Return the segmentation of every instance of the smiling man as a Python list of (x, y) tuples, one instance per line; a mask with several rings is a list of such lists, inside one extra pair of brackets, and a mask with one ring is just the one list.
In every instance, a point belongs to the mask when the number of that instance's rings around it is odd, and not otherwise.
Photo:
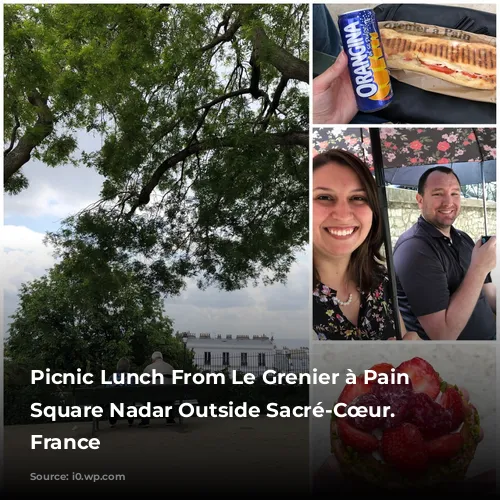
[(399, 306), (407, 329), (418, 332), (421, 338), (428, 340), (496, 340), (496, 289), (489, 274), (496, 266), (496, 237), (492, 237), (483, 246), (480, 240), (476, 243), (465, 233), (452, 226), (460, 212), (460, 182), (453, 170), (447, 167), (436, 167), (427, 170), (420, 178), (416, 198), (421, 214), (416, 224), (400, 236), (394, 248), (394, 263), (397, 280)]

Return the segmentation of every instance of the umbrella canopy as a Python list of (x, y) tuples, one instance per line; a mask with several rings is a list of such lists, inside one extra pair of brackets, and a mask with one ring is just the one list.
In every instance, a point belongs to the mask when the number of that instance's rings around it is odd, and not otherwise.
[[(413, 187), (418, 186), (418, 180), (426, 169), (439, 165), (449, 166), (454, 170), (460, 179), (462, 185), (478, 184), (496, 181), (496, 128), (380, 128), (380, 137), (384, 168), (384, 180), (389, 184)], [(334, 128), (315, 128), (313, 135), (314, 154), (334, 148), (343, 149), (351, 152), (366, 162), (374, 172), (371, 141), (368, 128)]]

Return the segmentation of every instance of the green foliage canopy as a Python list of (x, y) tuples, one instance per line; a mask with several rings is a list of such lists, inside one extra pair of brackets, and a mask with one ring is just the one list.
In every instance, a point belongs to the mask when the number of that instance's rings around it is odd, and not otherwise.
[[(83, 260), (67, 259), (56, 265), (44, 276), (28, 284), (22, 285), (19, 305), (10, 327), (10, 335), (6, 343), (6, 356), (21, 366), (58, 371), (74, 372), (78, 369), (96, 373), (103, 369), (113, 371), (120, 357), (129, 357), (135, 372), (149, 363), (152, 352), (159, 349), (173, 366), (182, 369), (184, 361), (182, 341), (173, 335), (172, 321), (164, 315), (161, 296), (157, 293), (152, 293), (147, 282), (125, 266), (111, 269), (107, 264), (88, 266)], [(191, 367), (192, 353), (186, 357), (187, 368)]]
[[(102, 258), (110, 268), (127, 263), (158, 292), (178, 294), (186, 278), (197, 276), (200, 288), (212, 284), (231, 291), (263, 279), (267, 283), (284, 281), (295, 254), (308, 240), (308, 5), (226, 5), (39, 4), (5, 6), (5, 191), (15, 194), (29, 186), (21, 168), (32, 156), (53, 167), (70, 162), (91, 167), (105, 177), (100, 199), (85, 211), (67, 219), (60, 231), (49, 236), (63, 258)], [(103, 145), (98, 151), (77, 153), (77, 130), (100, 133)]]

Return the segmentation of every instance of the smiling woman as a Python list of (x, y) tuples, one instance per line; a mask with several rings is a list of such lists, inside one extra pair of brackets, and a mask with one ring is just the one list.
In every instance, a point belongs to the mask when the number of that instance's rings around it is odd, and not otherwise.
[[(313, 161), (313, 251), (314, 267), (313, 290), (313, 328), (319, 340), (384, 340), (393, 339), (396, 331), (392, 315), (392, 302), (389, 291), (389, 281), (380, 251), (383, 241), (381, 219), (375, 182), (368, 167), (351, 152), (332, 149), (316, 156)], [(414, 339), (414, 332), (407, 333), (401, 320), (402, 334), (406, 340)]]

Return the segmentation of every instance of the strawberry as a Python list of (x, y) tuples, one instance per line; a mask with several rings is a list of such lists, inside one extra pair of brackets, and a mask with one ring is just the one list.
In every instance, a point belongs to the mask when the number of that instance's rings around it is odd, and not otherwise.
[(408, 374), (411, 380), (414, 391), (418, 393), (422, 392), (427, 394), (434, 400), (438, 395), (440, 391), (440, 380), (438, 374), (428, 362), (418, 357), (416, 357), (402, 363), (398, 366), (397, 371)]
[[(371, 371), (375, 371), (378, 374), (384, 373), (387, 374), (392, 374), (391, 369), (395, 368), (391, 364), (387, 363), (380, 363), (375, 365), (370, 368)], [(376, 383), (376, 381), (371, 381), (370, 380), (369, 385)]]
[(451, 431), (456, 430), (464, 420), (465, 416), (463, 401), (461, 395), (456, 388), (449, 386), (445, 391), (442, 396), (441, 405), (450, 412), (452, 422), (451, 427)]
[(455, 433), (451, 434), (448, 434), (432, 440), (424, 442), (430, 460), (434, 461), (447, 460), (459, 453), (464, 443), (464, 437), (459, 433)]
[(337, 424), (338, 434), (344, 445), (349, 446), (360, 452), (370, 453), (378, 449), (379, 444), (377, 439), (373, 435), (357, 429), (351, 426), (346, 420), (346, 418), (339, 418)]
[(370, 385), (364, 383), (364, 377), (358, 376), (356, 379), (356, 384), (346, 384), (340, 395), (338, 402), (343, 403), (349, 405), (355, 398), (367, 393), (370, 392)]
[(409, 423), (404, 423), (400, 426), (395, 428), (385, 430), (382, 436), (381, 445), (381, 454), (386, 462), (402, 472), (413, 473), (422, 472), (426, 468), (428, 461), (428, 456), (423, 437), (417, 427)]
[(370, 370), (374, 371), (378, 373), (385, 373), (389, 374), (394, 367), (391, 364), (387, 363), (380, 363), (371, 367)]

